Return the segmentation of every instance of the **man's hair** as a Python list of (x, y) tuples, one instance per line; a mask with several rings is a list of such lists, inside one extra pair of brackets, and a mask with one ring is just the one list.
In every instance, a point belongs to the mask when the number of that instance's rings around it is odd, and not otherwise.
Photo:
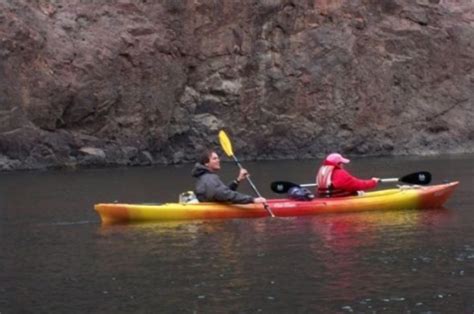
[(203, 165), (207, 164), (210, 160), (211, 155), (216, 151), (212, 149), (204, 149), (198, 156), (198, 162)]

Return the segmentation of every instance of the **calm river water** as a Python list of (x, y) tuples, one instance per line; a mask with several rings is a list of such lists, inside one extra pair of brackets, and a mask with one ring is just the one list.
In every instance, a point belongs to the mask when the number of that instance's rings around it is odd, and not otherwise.
[[(444, 209), (418, 211), (368, 212), (293, 218), (217, 220), (102, 226), (92, 206), (99, 202), (159, 202), (176, 200), (180, 192), (192, 189), (193, 182), (189, 174), (192, 165), (145, 168), (7, 173), (0, 173), (0, 313), (316, 313), (474, 313), (474, 155), (429, 157), (354, 159), (348, 168), (355, 174), (364, 177), (398, 177), (411, 172), (425, 170), (432, 172), (434, 183), (453, 180), (462, 182)], [(263, 196), (273, 197), (268, 184), (274, 180), (288, 180), (301, 183), (311, 182), (319, 160), (297, 161), (243, 162)], [(221, 175), (231, 181), (238, 171), (233, 163), (225, 163)], [(243, 191), (251, 192), (248, 186), (242, 186)]]

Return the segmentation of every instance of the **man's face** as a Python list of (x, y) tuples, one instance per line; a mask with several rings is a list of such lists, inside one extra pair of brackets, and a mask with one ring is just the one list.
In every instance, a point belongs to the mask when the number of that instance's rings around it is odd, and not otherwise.
[(220, 160), (218, 155), (214, 152), (213, 152), (209, 158), (209, 162), (204, 165), (209, 169), (209, 170), (213, 172), (218, 172), (216, 171), (220, 170)]

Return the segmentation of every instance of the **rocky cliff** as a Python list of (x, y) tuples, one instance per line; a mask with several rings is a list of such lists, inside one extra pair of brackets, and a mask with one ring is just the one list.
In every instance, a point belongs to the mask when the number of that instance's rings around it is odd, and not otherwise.
[(238, 155), (243, 159), (298, 158), (318, 157), (335, 150), (350, 155), (429, 154), (449, 152), (474, 152), (474, 2), (469, 0), (270, 0), (219, 1), (213, 0), (123, 0), (113, 1), (85, 0), (0, 0), (0, 169), (32, 169), (46, 167), (62, 167), (191, 162), (197, 149), (216, 144), (216, 133), (221, 128), (228, 130)]

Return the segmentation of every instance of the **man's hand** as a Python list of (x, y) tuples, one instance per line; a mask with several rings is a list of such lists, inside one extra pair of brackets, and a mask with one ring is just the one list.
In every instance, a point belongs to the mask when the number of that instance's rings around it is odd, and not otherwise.
[(238, 183), (239, 182), (243, 180), (248, 176), (249, 176), (249, 174), (247, 170), (243, 168), (241, 168), (239, 174), (237, 178)]
[(262, 197), (256, 197), (258, 198), (254, 198), (253, 203), (266, 203), (266, 199)]

